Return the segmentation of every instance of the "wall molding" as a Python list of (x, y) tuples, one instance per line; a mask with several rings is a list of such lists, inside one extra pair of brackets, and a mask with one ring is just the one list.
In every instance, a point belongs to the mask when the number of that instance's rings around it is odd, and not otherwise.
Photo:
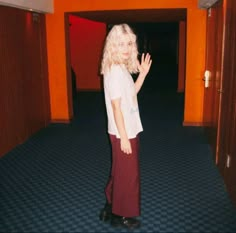
[(189, 126), (204, 127), (210, 126), (213, 125), (209, 122), (191, 122), (185, 121), (181, 124), (184, 126)]

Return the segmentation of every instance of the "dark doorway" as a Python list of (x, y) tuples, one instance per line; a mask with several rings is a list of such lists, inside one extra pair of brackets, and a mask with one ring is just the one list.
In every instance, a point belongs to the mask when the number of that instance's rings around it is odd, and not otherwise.
[(149, 52), (151, 54), (153, 62), (149, 75), (145, 82), (144, 89), (172, 90), (177, 91), (178, 77), (178, 32), (179, 22), (166, 22), (164, 23), (144, 23), (132, 24), (132, 28), (133, 27), (138, 37), (138, 43), (140, 55), (143, 53)]

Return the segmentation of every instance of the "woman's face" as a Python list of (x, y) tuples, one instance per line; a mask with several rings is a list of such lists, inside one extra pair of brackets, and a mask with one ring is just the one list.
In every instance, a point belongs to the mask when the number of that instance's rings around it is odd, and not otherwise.
[(130, 58), (132, 50), (133, 43), (128, 35), (123, 35), (120, 39), (118, 43), (118, 52), (120, 57), (123, 62), (125, 62)]

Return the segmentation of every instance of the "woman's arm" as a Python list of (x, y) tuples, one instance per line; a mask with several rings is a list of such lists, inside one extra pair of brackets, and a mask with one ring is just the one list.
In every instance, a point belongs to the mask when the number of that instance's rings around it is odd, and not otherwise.
[(129, 154), (133, 153), (132, 152), (131, 144), (128, 138), (125, 127), (123, 115), (121, 110), (120, 103), (121, 99), (120, 98), (110, 101), (112, 102), (112, 106), (115, 122), (120, 136), (121, 144), (121, 149), (124, 153)]

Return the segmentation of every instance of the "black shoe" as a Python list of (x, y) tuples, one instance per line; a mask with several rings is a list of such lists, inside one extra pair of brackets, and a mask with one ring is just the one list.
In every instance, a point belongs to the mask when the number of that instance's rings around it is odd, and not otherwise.
[(135, 229), (140, 227), (141, 226), (141, 222), (138, 219), (134, 218), (123, 217), (115, 215), (112, 215), (111, 222), (111, 226), (116, 227), (121, 227), (131, 229)]
[(101, 211), (99, 217), (100, 220), (106, 222), (110, 221), (111, 220), (112, 210), (111, 204), (106, 203), (104, 207)]

